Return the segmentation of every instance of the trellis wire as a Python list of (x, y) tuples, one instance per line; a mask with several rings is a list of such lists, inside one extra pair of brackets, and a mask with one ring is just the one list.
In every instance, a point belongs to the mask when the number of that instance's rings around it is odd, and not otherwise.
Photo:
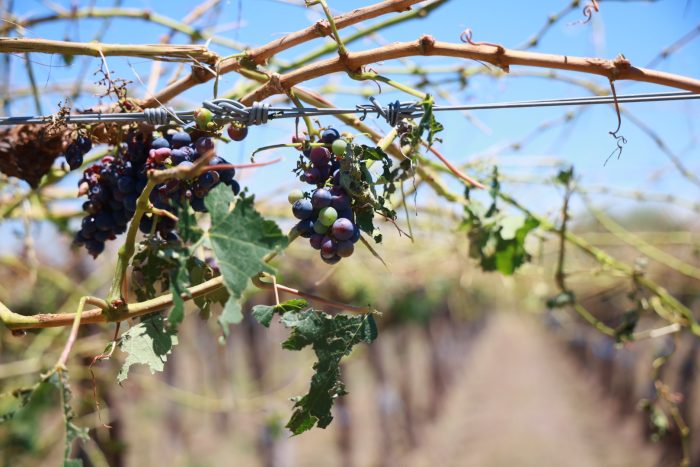
[[(385, 119), (393, 127), (402, 119), (423, 116), (423, 108), (420, 103), (395, 101), (386, 106), (381, 106), (374, 97), (370, 97), (371, 104), (363, 104), (350, 108), (282, 107), (274, 107), (266, 103), (254, 102), (252, 106), (248, 107), (233, 99), (217, 99), (204, 101), (202, 105), (214, 114), (214, 120), (220, 123), (235, 122), (245, 125), (260, 125), (274, 119), (309, 117), (348, 114), (360, 114), (362, 121), (369, 114), (374, 114)], [(431, 108), (433, 112), (509, 109), (576, 105), (593, 105), (604, 104), (666, 101), (700, 99), (700, 93), (682, 92), (648, 93), (613, 96), (596, 96), (569, 98), (442, 106), (436, 105)], [(71, 123), (128, 122), (142, 121), (155, 125), (165, 125), (173, 122), (183, 125), (189, 124), (194, 121), (194, 111), (177, 111), (164, 107), (160, 107), (132, 113), (87, 113), (59, 116), (52, 115), (46, 116), (0, 117), (0, 126), (49, 123), (56, 121)]]

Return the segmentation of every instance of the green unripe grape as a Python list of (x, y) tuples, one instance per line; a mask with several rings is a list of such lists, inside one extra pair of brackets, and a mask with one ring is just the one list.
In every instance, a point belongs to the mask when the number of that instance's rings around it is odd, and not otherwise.
[(302, 191), (298, 189), (296, 189), (291, 191), (288, 195), (288, 200), (290, 204), (294, 204), (297, 201), (303, 199), (304, 195)]
[(314, 223), (313, 228), (314, 232), (318, 233), (319, 234), (324, 234), (328, 231), (329, 227), (329, 226), (323, 224), (317, 219)]
[(198, 128), (202, 130), (207, 130), (209, 123), (211, 123), (213, 119), (213, 113), (209, 110), (205, 108), (198, 108), (194, 113), (194, 117)]
[(332, 152), (337, 156), (342, 156), (345, 154), (348, 143), (345, 140), (341, 139), (336, 139), (332, 144)]
[(332, 207), (326, 207), (319, 211), (318, 221), (326, 226), (330, 226), (334, 223), (338, 216), (337, 211)]

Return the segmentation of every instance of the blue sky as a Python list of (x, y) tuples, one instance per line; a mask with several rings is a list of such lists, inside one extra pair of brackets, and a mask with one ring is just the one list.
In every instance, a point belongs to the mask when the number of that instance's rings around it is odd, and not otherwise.
[[(553, 173), (553, 169), (523, 165), (541, 157), (561, 159), (575, 165), (584, 185), (604, 186), (635, 190), (662, 191), (695, 200), (699, 189), (679, 176), (669, 161), (646, 135), (624, 119), (621, 132), (628, 140), (621, 158), (602, 165), (616, 144), (608, 132), (615, 129), (617, 120), (609, 105), (589, 108), (570, 126), (551, 129), (518, 152), (507, 150), (498, 159), (506, 172), (518, 177)], [(622, 53), (637, 66), (644, 66), (664, 48), (700, 23), (700, 1), (670, 0), (653, 2), (600, 1), (601, 10), (588, 25), (575, 22), (583, 18), (579, 9), (558, 22), (544, 37), (535, 51), (549, 53), (613, 58)], [(506, 0), (485, 2), (452, 0), (423, 19), (395, 26), (382, 32), (380, 36), (350, 44), (350, 51), (376, 47), (378, 42), (411, 41), (427, 33), (439, 40), (456, 42), (464, 28), (472, 28), (475, 40), (493, 42), (517, 48), (542, 27), (548, 17), (571, 2), (560, 0), (530, 2)], [(472, 115), (482, 123), (477, 127), (458, 113), (439, 115), (445, 127), (441, 149), (454, 162), (466, 162), (498, 145), (520, 139), (546, 120), (556, 119), (572, 108), (477, 111)], [(222, 2), (217, 25), (234, 25), (242, 19), (240, 29), (227, 29), (220, 34), (254, 47), (311, 24), (321, 17), (317, 8), (309, 9), (271, 0), (232, 0)], [(700, 101), (628, 105), (635, 116), (657, 132), (693, 173), (699, 170), (696, 121), (700, 111)], [(587, 95), (582, 88), (539, 78), (508, 77), (497, 80), (476, 76), (465, 89), (444, 86), (454, 98), (464, 102), (478, 102), (565, 97)], [(233, 161), (245, 161), (256, 147), (288, 141), (294, 125), (286, 120), (251, 129), (249, 138), (241, 144), (224, 146), (219, 152)], [(35, 77), (41, 90), (49, 83), (71, 82), (84, 65), (91, 71), (100, 67), (98, 59), (84, 58), (65, 68), (60, 57), (33, 54)], [(137, 20), (117, 19), (112, 22), (102, 41), (114, 43), (155, 43), (167, 31), (164, 27)], [(290, 170), (297, 154), (291, 151), (274, 155), (289, 155), (282, 164), (248, 173), (243, 181), (252, 191), (263, 196), (282, 186), (295, 186)], [(90, 41), (103, 23), (98, 20), (80, 20), (38, 25), (27, 32), (27, 37)], [(661, 70), (700, 77), (700, 40), (695, 40), (657, 66)], [(146, 82), (152, 63), (146, 60), (110, 57), (107, 61), (113, 74), (133, 81), (133, 95), (143, 95), (144, 89), (136, 75)], [(124, 1), (121, 6), (148, 9), (180, 20), (194, 7), (194, 2), (174, 1)], [(509, 187), (528, 204), (545, 209), (559, 205), (551, 190), (517, 184)], [(16, 2), (16, 14), (23, 16), (39, 15), (49, 11), (42, 1), (26, 0)], [(212, 82), (191, 90), (184, 97), (185, 108), (212, 96)], [(10, 87), (27, 87), (25, 68), (19, 58), (12, 58)], [(618, 83), (618, 93), (662, 91), (667, 89), (638, 83)], [(425, 66), (474, 63), (439, 57), (421, 57), (411, 60)], [(20, 99), (11, 104), (10, 111), (15, 116), (35, 112), (31, 99)], [(317, 47), (322, 40), (286, 51), (279, 59), (290, 61)], [(312, 81), (305, 86), (328, 84), (359, 85), (339, 74)], [(333, 11), (346, 11), (371, 1), (329, 0)], [(353, 105), (366, 102), (363, 97), (333, 95), (328, 97), (339, 105)], [(42, 97), (45, 112), (54, 111), (62, 95), (46, 93)], [(220, 90), (230, 89), (239, 79), (233, 74), (221, 78)], [(89, 94), (75, 103), (77, 107), (89, 107), (98, 101)], [(616, 199), (600, 198), (612, 206), (626, 207), (630, 204)], [(383, 86), (386, 95), (378, 100), (386, 102), (400, 97)], [(605, 81), (570, 72), (563, 75), (584, 78), (605, 86)], [(234, 51), (213, 45), (215, 51), (227, 56)], [(96, 6), (113, 6), (113, 1), (95, 1)], [(186, 43), (183, 35), (175, 35), (174, 43)], [(514, 73), (534, 69), (513, 66)], [(401, 62), (388, 62), (374, 67), (395, 66)], [(386, 124), (375, 120), (376, 127), (386, 131)], [(395, 77), (410, 84), (412, 80), (403, 75)], [(321, 122), (338, 126), (330, 117)], [(7, 231), (18, 226), (10, 224), (1, 229)], [(70, 1), (54, 2), (67, 8)]]

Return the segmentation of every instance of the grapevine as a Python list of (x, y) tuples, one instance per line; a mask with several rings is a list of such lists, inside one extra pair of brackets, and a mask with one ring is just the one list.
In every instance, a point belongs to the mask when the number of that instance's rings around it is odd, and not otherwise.
[[(61, 461), (66, 465), (123, 465), (125, 457), (124, 412), (138, 412), (138, 394), (158, 394), (149, 403), (180, 404), (220, 415), (222, 428), (235, 413), (257, 414), (245, 433), (266, 465), (275, 465), (286, 435), (315, 440), (314, 428), (336, 430), (344, 465), (352, 465), (351, 438), (365, 434), (354, 403), (374, 417), (383, 449), (377, 465), (399, 464), (422, 448), (427, 425), (459, 414), (443, 409), (472, 368), (471, 349), (505, 322), (492, 309), (526, 310), (553, 339), (543, 344), (565, 348), (591, 374), (620, 371), (626, 407), (641, 407), (650, 439), (664, 443), (662, 465), (694, 465), (697, 448), (691, 434), (698, 420), (684, 396), (696, 389), (695, 356), (700, 346), (700, 321), (696, 312), (698, 269), (693, 226), (678, 215), (665, 226), (664, 210), (653, 211), (662, 232), (644, 232), (597, 206), (604, 199), (667, 204), (669, 213), (699, 210), (691, 192), (665, 193), (627, 187), (638, 175), (630, 156), (644, 137), (670, 162), (650, 177), (668, 176), (673, 185), (699, 185), (691, 164), (663, 138), (694, 138), (693, 129), (644, 124), (643, 106), (697, 105), (700, 78), (639, 66), (633, 52), (610, 59), (538, 52), (562, 18), (579, 14), (567, 27), (588, 32), (614, 12), (603, 2), (570, 2), (520, 48), (491, 41), (488, 28), (450, 24), (445, 34), (379, 37), (397, 27), (454, 7), (448, 0), (385, 0), (336, 15), (331, 1), (278, 2), (290, 11), (303, 7), (322, 19), (259, 45), (242, 44), (215, 21), (234, 4), (213, 0), (191, 6), (183, 20), (138, 8), (73, 5), (70, 12), (53, 5), (43, 16), (0, 1), (0, 66), (9, 81), (0, 84), (0, 237), (6, 225), (19, 240), (17, 258), (1, 256), (0, 333), (0, 445), (19, 466), (34, 452), (54, 452), (55, 439), (42, 445), (34, 438), (57, 406), (62, 434)], [(556, 82), (591, 94), (583, 97), (540, 96), (530, 90), (515, 98), (488, 101), (477, 95), (494, 81), (549, 80), (535, 90), (556, 93)], [(113, 18), (169, 30), (158, 44), (124, 44), (107, 33)], [(489, 111), (526, 116), (504, 120), (518, 132), (538, 123), (527, 135), (491, 147)], [(59, 56), (69, 73), (85, 58), (83, 71), (66, 86), (52, 82), (38, 59)], [(165, 437), (193, 449), (180, 414), (173, 411)], [(521, 151), (543, 151), (538, 137), (562, 130), (547, 150), (558, 157), (508, 158)], [(621, 188), (588, 184), (598, 169), (622, 172)], [(72, 23), (63, 41), (32, 32), (64, 20)], [(691, 32), (664, 49), (652, 66), (687, 47), (697, 34)], [(92, 41), (70, 31), (90, 19), (103, 25)], [(576, 126), (587, 108), (601, 109), (588, 130), (578, 132)], [(563, 106), (567, 113), (544, 122), (531, 121), (543, 108), (553, 112)], [(565, 143), (573, 137), (587, 151), (585, 163), (566, 156), (584, 150)], [(18, 59), (25, 66), (27, 89), (16, 83)], [(647, 84), (647, 93), (622, 90), (626, 82)], [(372, 380), (372, 399), (353, 399), (364, 392), (363, 380)], [(38, 236), (35, 226), (51, 227), (50, 242)], [(637, 343), (652, 339), (659, 343), (652, 353)], [(289, 53), (304, 45), (312, 47), (294, 60)], [(165, 452), (163, 463), (183, 462)], [(624, 373), (642, 367), (645, 378)], [(17, 103), (30, 96), (34, 107)]]

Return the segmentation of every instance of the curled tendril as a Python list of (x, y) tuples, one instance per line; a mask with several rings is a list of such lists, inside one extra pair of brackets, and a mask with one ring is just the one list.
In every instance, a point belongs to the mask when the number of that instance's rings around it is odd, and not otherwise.
[(460, 36), (460, 40), (465, 43), (468, 43), (472, 45), (479, 45), (475, 43), (474, 43), (472, 39), (472, 32), (471, 28), (467, 28), (462, 32)]
[(624, 145), (627, 144), (627, 139), (622, 135), (618, 134), (621, 128), (621, 114), (615, 86), (613, 81), (610, 79), (610, 83), (612, 94), (614, 99), (614, 103), (618, 121), (616, 129), (614, 131), (610, 131), (609, 134), (615, 138), (617, 146), (611, 153), (605, 161), (604, 166), (607, 164), (611, 157), (617, 153), (617, 159), (619, 159), (622, 153)]
[(597, 0), (592, 0), (583, 7), (583, 14), (586, 20), (579, 20), (570, 24), (585, 24), (589, 23), (592, 19), (594, 13), (600, 12), (600, 8)]

